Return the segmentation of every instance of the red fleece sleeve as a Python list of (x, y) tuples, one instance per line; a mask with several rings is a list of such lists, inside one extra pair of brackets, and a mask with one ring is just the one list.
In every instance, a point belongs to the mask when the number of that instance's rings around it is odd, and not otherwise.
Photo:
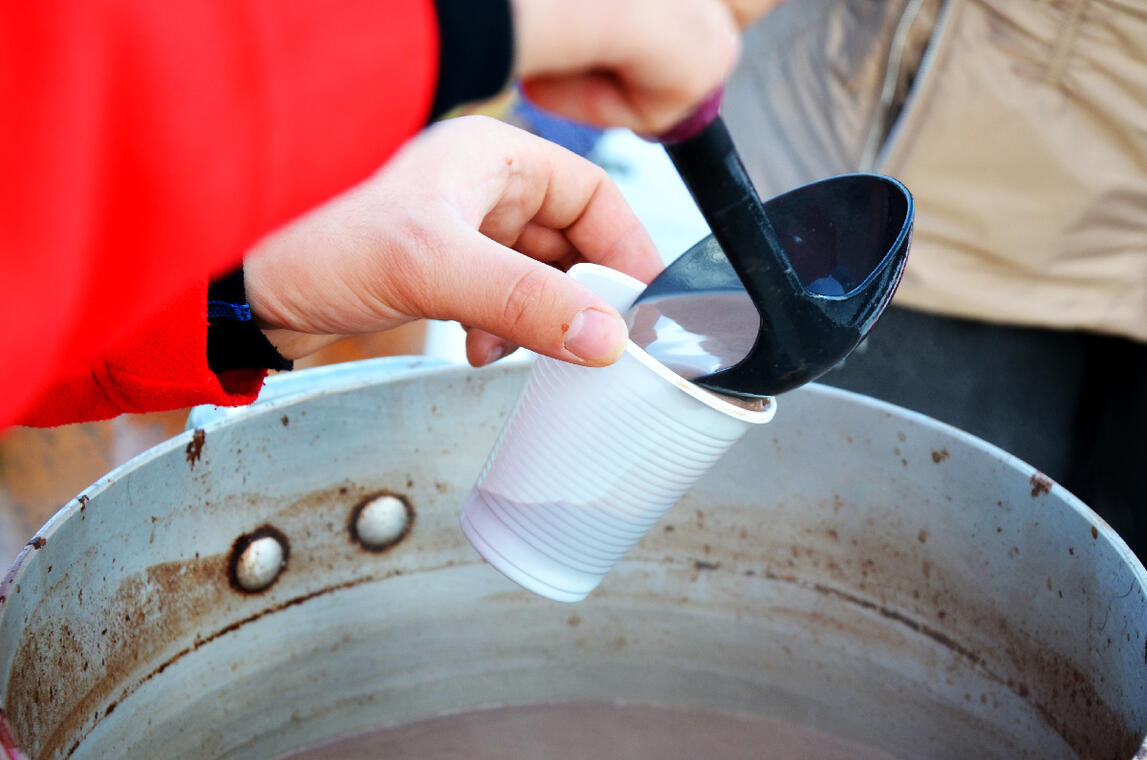
[(92, 365), (56, 383), (36, 401), (20, 423), (33, 426), (48, 426), (110, 418), (122, 414), (183, 408), (202, 403), (233, 405), (249, 403), (255, 399), (266, 373), (262, 370), (233, 370), (216, 375), (208, 368), (206, 349), (207, 304), (206, 300), (207, 284), (204, 280), (181, 294), (162, 311), (148, 320), (144, 329), (128, 338), (121, 346), (106, 353)]
[[(124, 340), (208, 274), (228, 270), (260, 235), (369, 174), (425, 121), (433, 96), (438, 55), (434, 4), (429, 0), (199, 0), (189, 3), (159, 3), (148, 0), (41, 0), (0, 3), (0, 249), (0, 426), (13, 422), (56, 378), (71, 377)], [(103, 365), (134, 377), (134, 369), (108, 360)], [(121, 382), (100, 383), (110, 400)], [(125, 396), (112, 404), (139, 405), (141, 400)]]

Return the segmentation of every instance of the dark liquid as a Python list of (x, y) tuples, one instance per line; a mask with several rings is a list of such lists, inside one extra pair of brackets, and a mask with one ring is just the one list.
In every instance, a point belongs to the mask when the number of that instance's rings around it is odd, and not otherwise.
[(745, 291), (725, 291), (680, 295), (643, 302), (625, 316), (630, 326), (630, 338), (652, 356), (685, 379), (694, 379), (734, 365), (747, 355), (755, 342), (760, 322), (758, 311)]
[(523, 758), (531, 760), (582, 760), (586, 758), (625, 758), (629, 760), (665, 760), (669, 758), (703, 758), (707, 760), (894, 760), (891, 756), (806, 727), (773, 718), (697, 710), (614, 705), (603, 701), (562, 705), (544, 705), (483, 710), (414, 722), (308, 749), (282, 760), (375, 760), (382, 757), (388, 760), (501, 760)]

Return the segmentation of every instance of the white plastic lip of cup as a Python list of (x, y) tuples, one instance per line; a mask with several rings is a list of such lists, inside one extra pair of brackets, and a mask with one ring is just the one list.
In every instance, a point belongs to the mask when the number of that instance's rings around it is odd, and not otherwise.
[[(750, 426), (771, 421), (777, 405), (771, 398), (762, 411), (750, 411), (679, 377), (630, 340), (622, 357), (607, 368), (586, 368), (539, 356), (461, 514), (464, 535), (489, 564), (525, 588), (553, 601), (574, 602), (584, 599), (620, 559)], [(639, 280), (602, 266), (579, 263), (568, 273), (624, 313), (645, 287)]]

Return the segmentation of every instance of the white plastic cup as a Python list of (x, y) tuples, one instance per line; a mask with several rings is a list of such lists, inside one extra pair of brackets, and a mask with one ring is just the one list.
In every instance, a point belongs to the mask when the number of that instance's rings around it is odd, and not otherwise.
[[(461, 512), (461, 524), (466, 537), (487, 562), (525, 588), (554, 601), (575, 602), (584, 599), (602, 580), (612, 567), (752, 425), (768, 422), (775, 415), (776, 402), (770, 399), (761, 411), (750, 411), (679, 377), (630, 340), (622, 357), (608, 368), (586, 368), (540, 356), (534, 363), (524, 388)], [(568, 272), (624, 313), (645, 287), (640, 281), (608, 268), (581, 263)]]

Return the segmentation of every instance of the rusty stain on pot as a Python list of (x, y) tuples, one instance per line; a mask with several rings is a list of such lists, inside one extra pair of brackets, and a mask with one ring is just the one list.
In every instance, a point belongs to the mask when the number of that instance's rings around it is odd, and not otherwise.
[(891, 620), (933, 640), (945, 648), (965, 658), (974, 665), (978, 664), (982, 661), (981, 657), (940, 630), (914, 620), (900, 612), (838, 589), (821, 584), (813, 584), (812, 589), (820, 594), (837, 598), (860, 607), (878, 612), (882, 616)]
[(1045, 475), (1037, 471), (1033, 473), (1030, 479), (1031, 487), (1031, 495), (1033, 499), (1045, 494), (1049, 493), (1053, 484), (1052, 480)]
[[(1070, 657), (1047, 646), (1023, 628), (1024, 622), (1012, 623), (971, 589), (968, 593), (949, 585), (952, 576), (926, 548), (917, 542), (873, 532), (858, 534), (848, 542), (814, 541), (797, 549), (784, 534), (763, 531), (770, 538), (756, 542), (750, 548), (715, 545), (706, 560), (720, 566), (711, 571), (796, 586), (871, 612), (892, 626), (875, 638), (897, 646), (893, 633), (897, 629), (922, 637), (957, 655), (969, 668), (1024, 702), (1081, 757), (1094, 757), (1102, 749), (1118, 746), (1126, 750), (1119, 757), (1130, 757), (1140, 745), (1131, 729), (1101, 695), (1100, 686), (1074, 665)], [(727, 503), (711, 510), (713, 532), (735, 531), (747, 516), (744, 510)], [(667, 548), (696, 551), (704, 538), (681, 548), (682, 534), (651, 533), (646, 548), (661, 558)], [(922, 574), (916, 570), (926, 558), (929, 567)], [(639, 543), (634, 559), (645, 559)], [(689, 559), (689, 578), (698, 571)], [(857, 634), (871, 639), (875, 635), (869, 631)], [(683, 603), (697, 603), (696, 599), (685, 597)]]
[[(77, 615), (62, 618), (46, 606), (31, 609), (14, 656), (5, 698), (11, 730), (18, 737), (34, 737), (24, 749), (33, 757), (62, 757), (92, 731), (112, 702), (122, 704), (125, 698), (189, 653), (256, 620), (323, 595), (402, 574), (401, 568), (394, 568), (381, 575), (357, 568), (352, 580), (311, 590), (304, 587), (285, 599), (266, 601), (267, 595), (236, 594), (231, 584), (229, 551), (213, 554), (201, 553), (190, 559), (159, 563), (127, 577), (105, 596), (87, 595)], [(292, 558), (292, 569), (301, 584), (329, 572), (336, 559), (352, 567), (353, 553), (331, 558), (332, 542), (337, 532), (295, 538)], [(341, 494), (363, 492), (362, 488), (338, 486), (309, 493), (263, 512), (294, 532), (294, 525), (313, 525), (316, 509), (337, 510)], [(68, 690), (57, 690), (54, 685), (67, 682)], [(272, 587), (273, 591), (285, 586), (281, 581)], [(245, 494), (235, 500), (247, 504)]]
[(38, 536), (34, 536), (27, 544), (36, 550), (42, 549), (47, 543), (46, 539)]
[[(199, 562), (167, 563), (150, 568), (144, 577), (129, 578), (116, 593), (105, 616), (111, 622), (93, 648), (84, 649), (76, 632), (66, 620), (51, 624), (51, 641), (35, 636), (22, 640), (9, 685), (12, 724), (21, 736), (40, 736), (35, 727), (55, 727), (53, 733), (32, 749), (32, 756), (58, 755), (69, 739), (76, 739), (64, 757), (70, 756), (96, 724), (134, 691), (194, 651), (261, 618), (338, 591), (378, 580), (374, 575), (366, 575), (287, 599), (204, 634), (196, 634), (192, 642), (149, 668), (143, 676), (131, 680), (131, 673), (154, 662), (166, 643), (187, 635), (196, 624), (215, 618), (222, 603), (220, 592), (224, 587), (225, 557), (218, 555)], [(64, 679), (78, 686), (76, 675), (90, 672), (96, 675), (86, 679), (86, 692), (77, 692), (73, 702), (56, 693), (52, 684)], [(120, 613), (125, 606), (133, 611)]]
[(931, 456), (934, 463), (939, 463), (947, 459), (951, 455), (946, 448), (942, 448), (939, 450), (931, 450)]
[[(765, 529), (771, 522), (742, 521), (744, 511), (716, 503), (705, 517), (712, 535), (751, 529), (757, 540), (732, 546), (717, 542), (705, 553), (693, 529), (652, 533), (645, 547), (663, 549), (656, 541), (671, 541), (676, 557), (704, 556), (713, 573), (754, 579), (752, 583), (788, 583), (845, 603), (832, 612), (862, 610), (865, 621), (884, 621), (879, 634), (869, 629), (864, 635), (898, 643), (916, 635), (956, 655), (973, 669), (1025, 701), (1083, 757), (1098, 747), (1129, 746), (1127, 757), (1139, 747), (1115, 713), (1069, 658), (1047, 648), (1023, 629), (1026, 620), (1011, 624), (977, 595), (953, 586), (941, 560), (925, 553), (908, 528), (895, 536), (850, 532), (847, 541), (829, 541), (824, 528), (781, 569), (769, 569), (791, 537)], [(70, 746), (75, 752), (111, 704), (117, 704), (202, 646), (273, 613), (358, 584), (378, 581), (381, 576), (357, 575), (352, 580), (315, 589), (281, 584), (285, 598), (240, 596), (230, 591), (227, 552), (157, 565), (123, 580), (110, 598), (86, 601), (79, 620), (61, 619), (46, 609), (32, 611), (9, 676), (8, 703), (15, 708), (11, 725), (16, 736), (38, 737), (32, 756), (58, 756)], [(297, 526), (323, 524), (331, 514), (343, 514), (348, 501), (370, 499), (366, 489), (343, 484), (259, 512), (291, 532), (296, 545), (291, 585), (322, 576), (324, 562), (341, 547), (343, 560), (355, 568), (364, 561), (361, 553), (348, 548), (339, 524), (307, 543)], [(108, 626), (103, 636), (82, 638), (80, 631), (98, 631), (100, 619)], [(936, 563), (921, 579), (918, 569), (924, 556)], [(48, 685), (69, 682), (67, 694)], [(694, 559), (679, 563), (686, 573)], [(1081, 736), (1081, 725), (1093, 733)]]
[[(977, 671), (1031, 705), (1046, 723), (1081, 757), (1096, 757), (1100, 747), (1109, 747), (1111, 738), (1116, 737), (1128, 753), (1139, 745), (1137, 738), (1100, 696), (1094, 684), (1066, 658), (1037, 643), (1021, 631), (1014, 631), (1002, 617), (997, 624), (1009, 640), (1002, 653), (1033, 679), (1031, 684), (1002, 676), (990, 659), (940, 628), (913, 618), (897, 609), (822, 583), (812, 583), (795, 575), (766, 570), (763, 575), (766, 580), (797, 585), (876, 613), (894, 623), (931, 640), (964, 659)], [(1082, 713), (1087, 719), (1076, 719)], [(947, 617), (946, 613), (937, 616), (943, 619)]]
[[(155, 667), (136, 682), (124, 688), (117, 699), (110, 702), (103, 715), (104, 719), (114, 711), (119, 701), (128, 697), (144, 684), (159, 675), (180, 660), (204, 646), (268, 615), (274, 614), (322, 596), (377, 580), (374, 576), (365, 576), (319, 589), (310, 593), (295, 597), (255, 613), (203, 636), (197, 635), (192, 644), (178, 651)], [(65, 758), (73, 755), (87, 735), (98, 722), (97, 718), (73, 744), (66, 754)]]
[[(211, 605), (218, 605), (217, 595), (226, 587), (225, 557), (219, 556), (202, 562), (160, 564), (149, 569), (145, 575), (126, 578), (99, 614), (106, 623), (100, 637), (85, 641), (69, 619), (41, 621), (34, 634), (22, 639), (9, 685), (12, 725), (19, 735), (39, 739), (35, 745), (26, 747), (34, 756), (58, 754), (66, 742), (93, 720), (89, 716), (103, 713), (109, 696), (126, 676), (160, 652), (164, 643), (177, 635), (187, 623), (211, 616)], [(48, 685), (64, 678), (74, 686), (73, 699), (58, 699)]]
[(186, 446), (185, 453), (186, 460), (193, 470), (196, 463), (200, 459), (205, 443), (205, 432), (201, 427), (194, 430), (192, 439)]

